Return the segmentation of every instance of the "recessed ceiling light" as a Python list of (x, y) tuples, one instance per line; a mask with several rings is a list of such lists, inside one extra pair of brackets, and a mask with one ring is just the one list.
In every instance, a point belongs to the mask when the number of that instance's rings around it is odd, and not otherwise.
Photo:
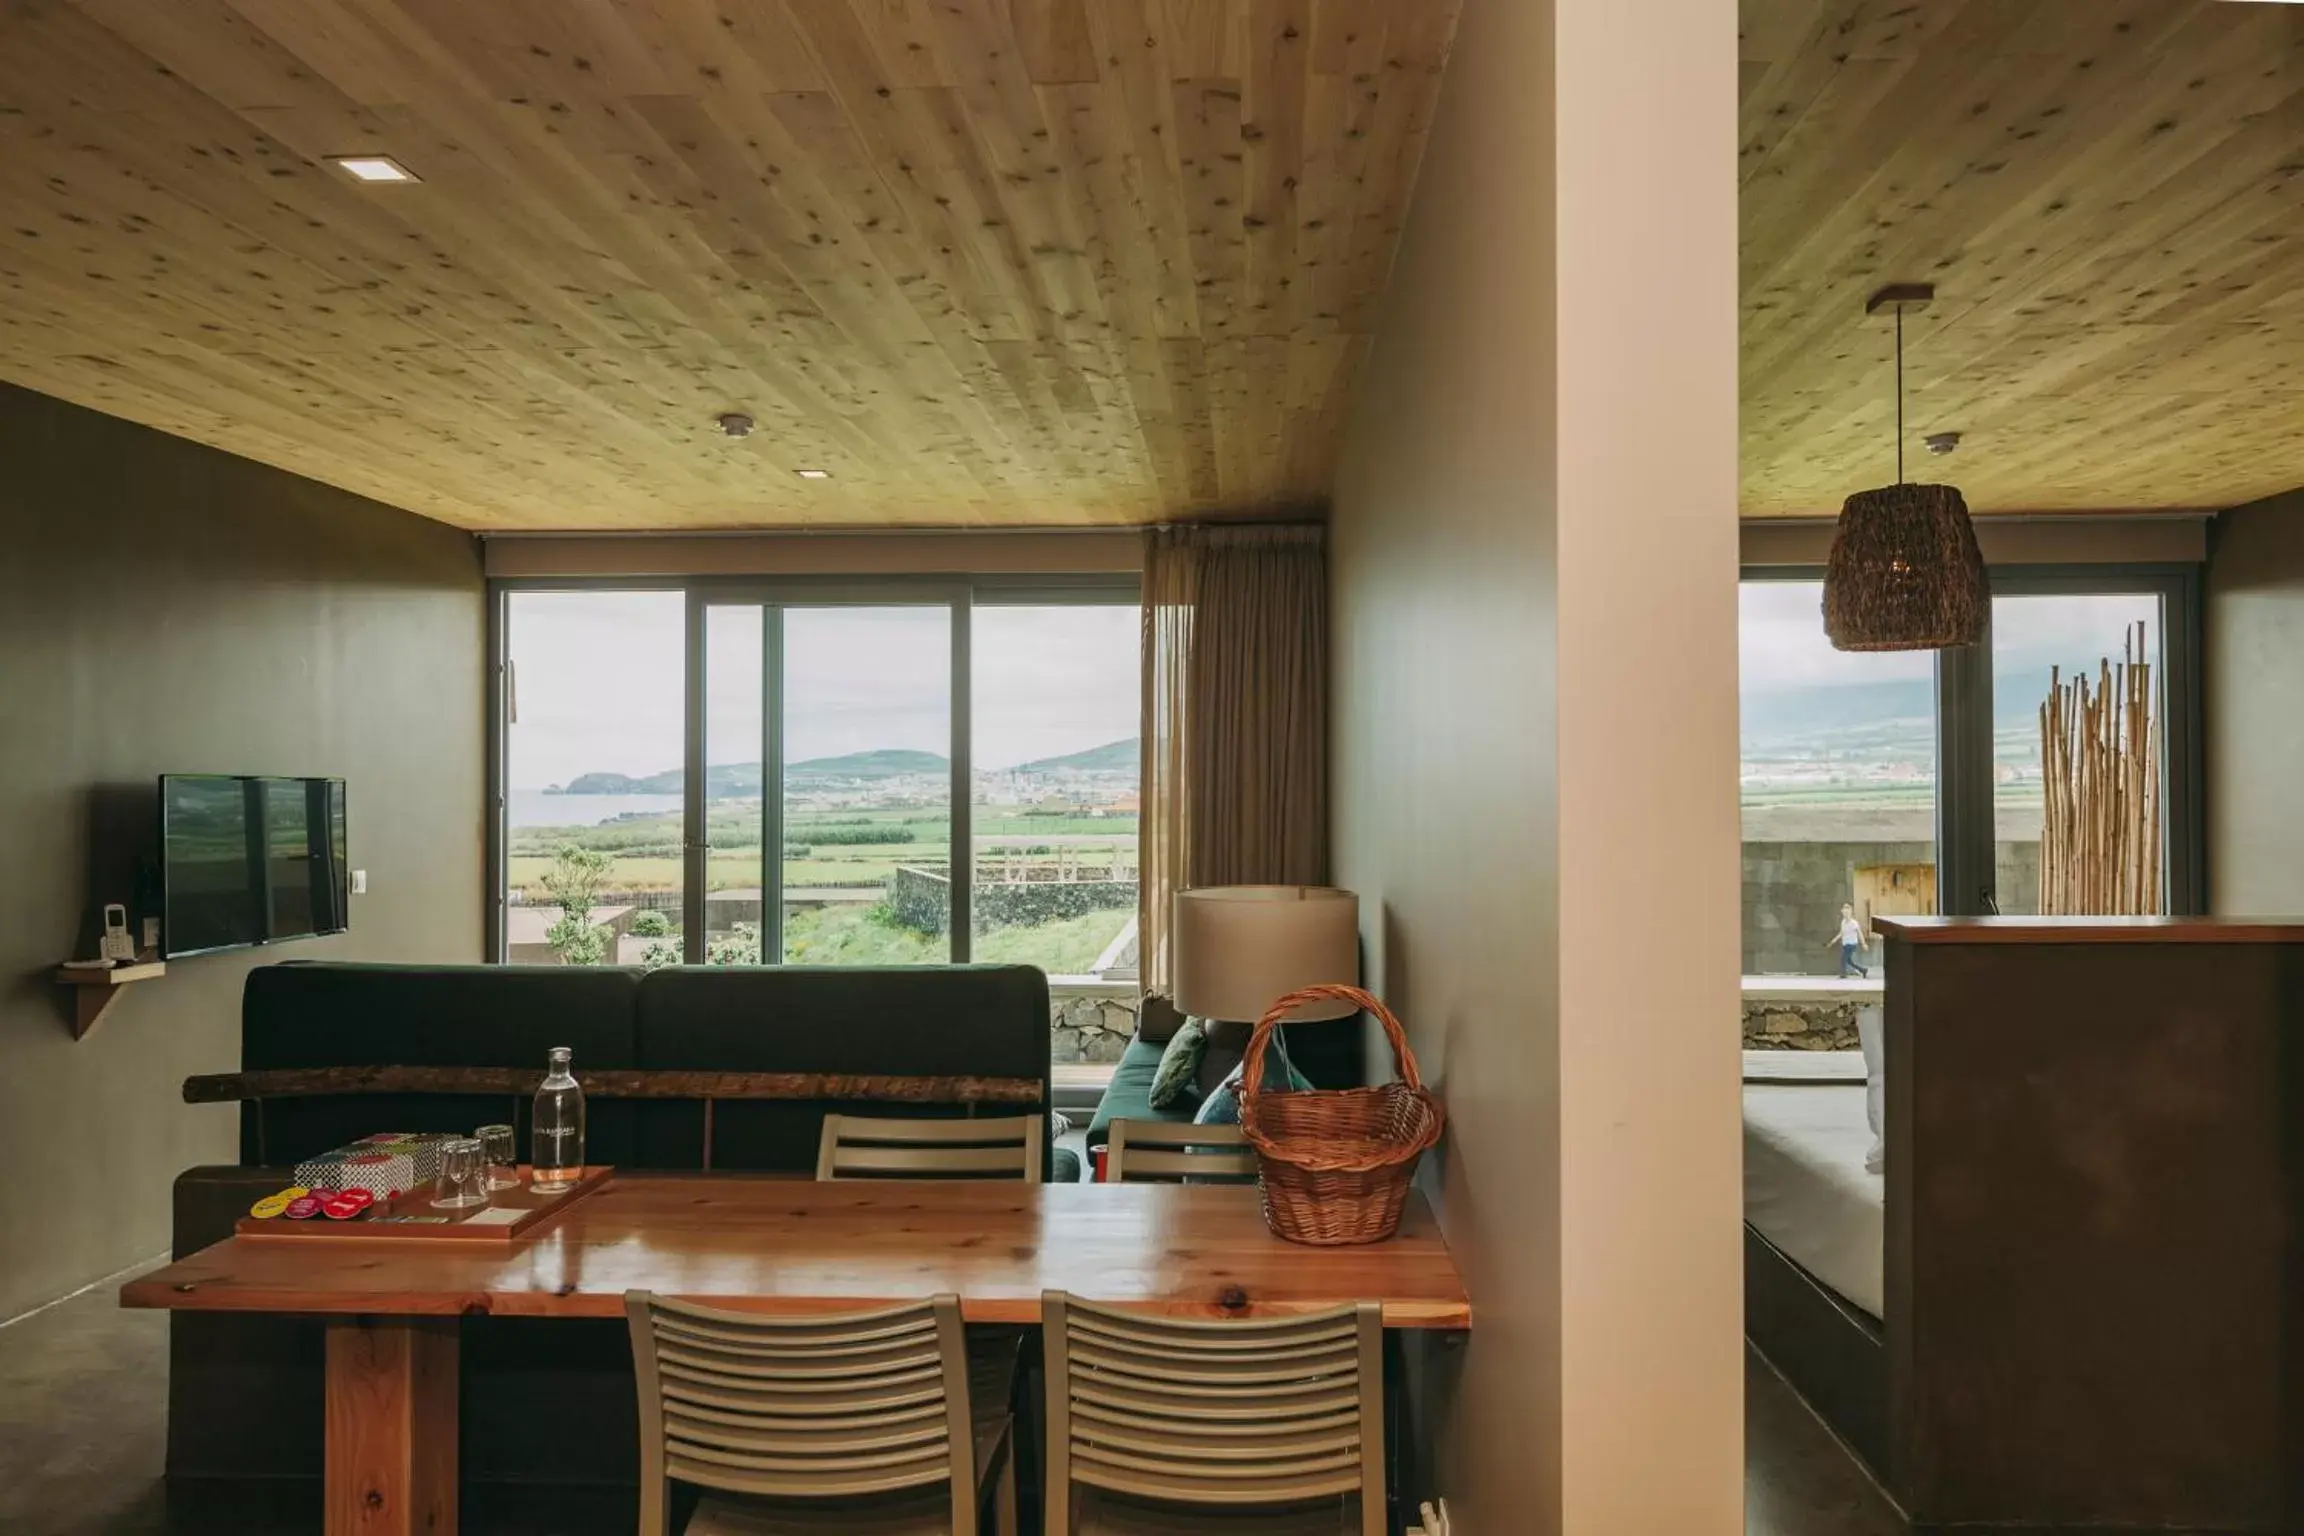
[(796, 471), (800, 478), (811, 480), (826, 480), (831, 478), (829, 471), (817, 468), (806, 468)]
[(357, 180), (366, 183), (415, 183), (422, 179), (393, 159), (386, 156), (329, 156), (330, 162)]

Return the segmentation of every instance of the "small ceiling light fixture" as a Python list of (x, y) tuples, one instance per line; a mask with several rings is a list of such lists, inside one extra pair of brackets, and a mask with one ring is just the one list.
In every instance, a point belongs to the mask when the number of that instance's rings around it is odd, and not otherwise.
[(804, 468), (797, 471), (798, 477), (809, 480), (828, 480), (831, 476), (828, 470), (817, 468)]
[(1897, 484), (1851, 495), (1844, 504), (1828, 559), (1823, 592), (1823, 625), (1834, 648), (1845, 651), (1896, 651), (1938, 649), (1978, 643), (1983, 637), (1989, 602), (1986, 573), (1964, 498), (1955, 486), (1911, 483), (1904, 479), (1903, 315), (1925, 307), (1934, 298), (1931, 284), (1897, 284), (1878, 291), (1866, 304), (1867, 315), (1892, 309), (1896, 317), (1896, 418)]
[(1952, 453), (1957, 450), (1962, 440), (1962, 434), (1956, 431), (1937, 432), (1924, 438), (1924, 445), (1930, 454), (1941, 457)]
[(754, 429), (754, 420), (750, 415), (738, 412), (727, 412), (716, 417), (716, 423), (720, 431), (729, 438), (739, 439), (749, 436)]
[(390, 156), (328, 156), (329, 162), (360, 182), (371, 184), (416, 183), (422, 179)]

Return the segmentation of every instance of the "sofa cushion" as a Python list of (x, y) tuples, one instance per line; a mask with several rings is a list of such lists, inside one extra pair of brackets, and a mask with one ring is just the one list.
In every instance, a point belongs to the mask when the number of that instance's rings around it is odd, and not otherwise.
[[(1195, 1124), (1218, 1126), (1238, 1126), (1241, 1122), (1241, 1083), (1245, 1065), (1244, 1061), (1202, 1099), (1194, 1116)], [(1315, 1086), (1275, 1050), (1267, 1052), (1265, 1091), (1304, 1091)]]
[(1184, 1015), (1179, 1012), (1170, 998), (1156, 994), (1146, 994), (1140, 999), (1136, 1036), (1150, 1043), (1164, 1045), (1184, 1023)]
[[(1030, 965), (956, 967), (688, 967), (653, 972), (639, 988), (639, 1067), (665, 1069), (1016, 1077), (1036, 1080), (1049, 1100), (1051, 1033), (1046, 977)], [(728, 1101), (715, 1106), (711, 1163), (714, 1168), (812, 1171), (824, 1114), (949, 1116), (961, 1112), (950, 1106), (909, 1106), (875, 1103)], [(641, 1166), (694, 1167), (703, 1161), (703, 1105), (652, 1102), (636, 1105)]]
[(1188, 1018), (1164, 1045), (1147, 1097), (1153, 1107), (1165, 1110), (1179, 1109), (1200, 1097), (1197, 1075), (1207, 1042), (1205, 1025), (1201, 1020)]
[[(570, 1046), (579, 1081), (586, 1069), (640, 1066), (634, 1037), (639, 973), (615, 968), (391, 965), (291, 962), (250, 970), (242, 999), (242, 1070), (349, 1065), (533, 1067), (541, 1083), (549, 1048)], [(469, 1131), (475, 1124), (512, 1118), (525, 1153), (530, 1106), (526, 1093), (509, 1102), (468, 1095), (391, 1094), (276, 1099), (242, 1106), (241, 1161), (288, 1166), (377, 1131)], [(601, 1100), (587, 1106), (588, 1159), (629, 1166), (636, 1153), (632, 1104)]]
[(1110, 1123), (1116, 1118), (1151, 1119), (1182, 1123), (1191, 1120), (1195, 1105), (1191, 1102), (1169, 1111), (1155, 1110), (1150, 1103), (1150, 1090), (1163, 1053), (1163, 1046), (1138, 1038), (1131, 1040), (1114, 1070), (1086, 1134), (1086, 1145), (1092, 1149), (1108, 1143)]
[[(1150, 1091), (1164, 1048), (1138, 1035), (1130, 1041), (1113, 1072), (1085, 1137), (1091, 1149), (1107, 1144), (1111, 1120), (1121, 1118), (1150, 1119), (1179, 1123), (1193, 1120), (1200, 1101), (1187, 1097), (1166, 1111), (1151, 1106)], [(1325, 1089), (1360, 1085), (1362, 1029), (1353, 1020), (1291, 1024), (1282, 1029), (1290, 1060), (1303, 1080)], [(1208, 1042), (1198, 1074), (1204, 1090), (1212, 1090), (1239, 1066), (1251, 1026), (1219, 1022), (1208, 1025)]]
[[(1362, 1053), (1365, 1027), (1357, 1018), (1328, 1021), (1300, 1021), (1282, 1026), (1278, 1032), (1289, 1060), (1306, 1080), (1319, 1087), (1333, 1089), (1360, 1085), (1365, 1080)], [(1208, 1045), (1201, 1062), (1197, 1084), (1204, 1099), (1241, 1064), (1254, 1025), (1224, 1020), (1208, 1023)]]

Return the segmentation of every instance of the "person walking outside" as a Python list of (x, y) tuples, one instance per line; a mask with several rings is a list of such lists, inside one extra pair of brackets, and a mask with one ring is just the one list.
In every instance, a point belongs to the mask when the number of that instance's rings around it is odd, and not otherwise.
[(1844, 903), (1841, 908), (1841, 921), (1838, 935), (1827, 944), (1837, 943), (1839, 951), (1839, 976), (1844, 979), (1853, 976), (1868, 979), (1868, 969), (1861, 958), (1868, 947), (1861, 925), (1856, 921), (1852, 904)]

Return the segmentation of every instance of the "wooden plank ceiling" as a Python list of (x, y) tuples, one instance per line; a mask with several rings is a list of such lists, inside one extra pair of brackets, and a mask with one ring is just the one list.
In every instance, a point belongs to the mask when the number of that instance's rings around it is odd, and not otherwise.
[[(1302, 506), (1326, 495), (1348, 389), (1364, 355), (1453, 34), (1452, 0), (0, 0), (0, 377), (472, 528), (667, 528), (804, 525), (1095, 524)], [(414, 186), (356, 186), (323, 156), (390, 154), (423, 178)], [(722, 438), (713, 419), (731, 409), (758, 419), (750, 439)]]
[[(2200, 0), (1743, 0), (1742, 227), (1743, 510), (1747, 515), (1833, 513), (1848, 493), (1894, 479), (1891, 323), (1863, 316), (1866, 295), (1891, 280), (1933, 281), (1938, 303), (1907, 322), (1911, 477), (1955, 482), (1979, 511), (2219, 508), (2304, 484), (2304, 6)], [(1966, 435), (1951, 459), (1923, 455), (1921, 436), (1947, 429)]]

